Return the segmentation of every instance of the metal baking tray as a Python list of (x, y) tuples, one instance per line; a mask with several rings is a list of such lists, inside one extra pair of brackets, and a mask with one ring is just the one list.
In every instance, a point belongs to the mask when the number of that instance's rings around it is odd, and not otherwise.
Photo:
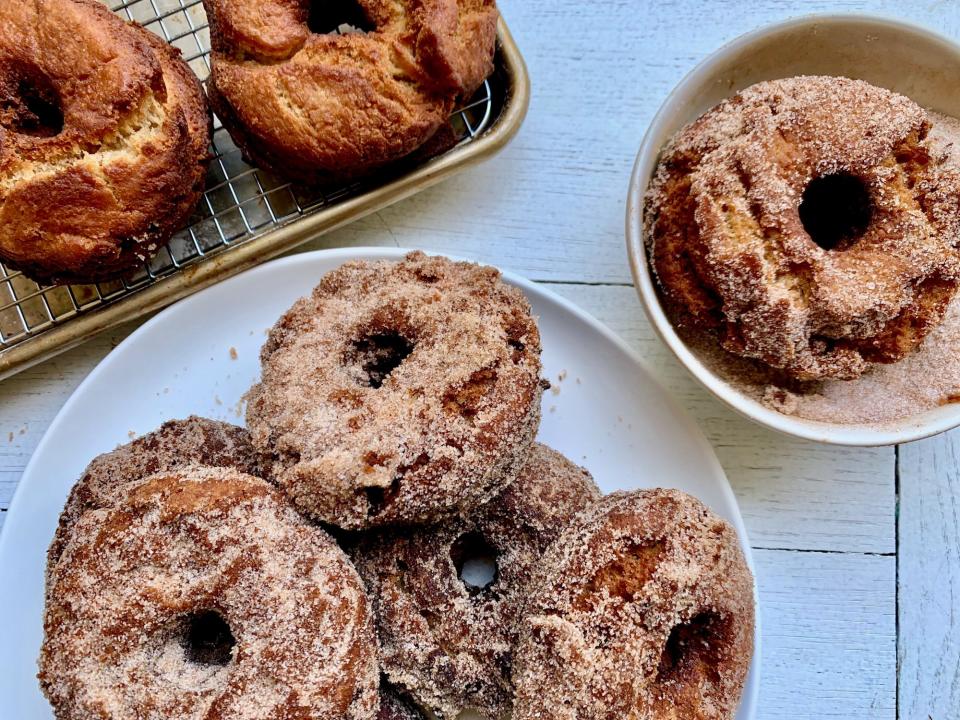
[[(188, 226), (178, 233), (151, 261), (125, 279), (92, 285), (41, 286), (0, 264), (0, 380), (74, 346), (109, 327), (156, 310), (183, 297), (280, 254), (308, 240), (414, 194), (495, 153), (511, 139), (522, 123), (529, 101), (529, 81), (525, 64), (504, 22), (500, 21), (494, 73), (472, 99), (450, 117), (459, 141), (451, 149), (424, 162), (384, 172), (362, 181), (321, 192), (299, 188), (245, 163), (219, 120), (214, 122), (213, 150), (215, 154), (207, 179), (207, 189)], [(140, 23), (181, 50), (193, 70), (203, 81), (209, 75), (209, 32), (201, 0), (103, 0), (115, 13)]]

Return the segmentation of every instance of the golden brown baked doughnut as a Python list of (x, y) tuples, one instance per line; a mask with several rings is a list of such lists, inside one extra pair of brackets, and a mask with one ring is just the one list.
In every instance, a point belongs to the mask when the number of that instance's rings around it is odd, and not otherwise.
[[(456, 519), (431, 527), (391, 531), (361, 547), (354, 555), (373, 602), (381, 644), (381, 669), (393, 684), (405, 690), (417, 703), (442, 719), (456, 718), (463, 709), (472, 708), (490, 720), (508, 717), (513, 701), (511, 674), (512, 653), (531, 575), (548, 546), (576, 514), (599, 500), (600, 494), (589, 473), (546, 446), (533, 444), (528, 461), (518, 478), (495, 498), (465, 519)], [(482, 580), (470, 573), (469, 563), (484, 559), (494, 562), (494, 580), (484, 587), (476, 587)]]
[(265, 474), (260, 467), (261, 459), (250, 441), (249, 433), (243, 428), (226, 423), (195, 416), (181, 420), (168, 421), (159, 428), (111, 451), (98, 456), (89, 464), (73, 487), (60, 517), (59, 524), (48, 552), (48, 566), (55, 566), (69, 537), (72, 527), (85, 511), (110, 507), (125, 495), (127, 484), (161, 472), (166, 472), (190, 465), (231, 468), (243, 473), (259, 476)]
[(728, 720), (734, 717), (751, 660), (754, 631), (753, 580), (732, 527), (690, 496), (672, 489), (612, 493), (580, 515), (550, 547), (531, 591), (515, 664), (516, 701), (512, 720)]
[(202, 88), (177, 51), (140, 26), (124, 22), (95, 0), (37, 0), (0, 3), (0, 259), (38, 281), (90, 282), (120, 275), (148, 259), (188, 218), (202, 193), (209, 156), (210, 118)]
[(307, 0), (203, 0), (211, 24), (212, 72), (208, 87), (212, 106), (245, 156), (258, 165), (294, 179), (312, 183), (352, 177), (408, 155), (430, 139), (452, 111), (456, 97), (472, 93), (492, 71), (498, 13), (492, 0), (357, 0), (362, 22), (370, 25), (370, 32), (341, 35), (311, 32), (311, 14), (324, 6)]
[(44, 619), (45, 636), (40, 657), (40, 684), (58, 717), (73, 720), (210, 720), (220, 718), (259, 720), (373, 720), (379, 703), (376, 641), (364, 587), (349, 561), (325, 532), (306, 523), (268, 482), (230, 470), (188, 467), (131, 485), (128, 495), (110, 509), (88, 511), (78, 519), (59, 563), (55, 566)]
[(684, 128), (665, 148), (647, 200), (645, 219), (652, 263), (663, 293), (681, 325), (715, 329), (726, 350), (764, 362), (798, 380), (857, 377), (873, 362), (894, 362), (913, 350), (941, 319), (960, 277), (960, 170), (933, 152), (926, 138), (931, 123), (926, 112), (907, 98), (860, 81), (830, 77), (800, 77), (761, 83), (747, 88)]
[(422, 523), (472, 509), (496, 494), (515, 476), (535, 435), (540, 417), (540, 337), (523, 293), (503, 283), (496, 269), (415, 253), (398, 262), (349, 262), (325, 276), (310, 296), (299, 300), (274, 326), (261, 353), (262, 380), (249, 391), (246, 418), (255, 445), (273, 464), (272, 477), (302, 512), (314, 519), (349, 530), (395, 523)]

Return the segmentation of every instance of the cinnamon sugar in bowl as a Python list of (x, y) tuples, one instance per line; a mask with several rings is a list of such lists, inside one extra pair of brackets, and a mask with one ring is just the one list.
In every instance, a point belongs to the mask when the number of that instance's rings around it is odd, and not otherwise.
[(798, 437), (841, 445), (861, 446), (894, 444), (926, 437), (960, 425), (960, 311), (960, 294), (954, 297), (940, 326), (934, 329), (919, 348), (897, 363), (874, 365), (857, 379), (785, 384), (760, 363), (744, 360), (721, 349), (716, 338), (703, 331), (676, 328), (665, 308), (649, 263), (643, 221), (644, 205), (661, 150), (678, 131), (717, 104), (755, 83), (804, 75), (838, 76), (858, 79), (905, 96), (932, 113), (939, 148), (960, 163), (960, 124), (951, 119), (960, 117), (960, 98), (955, 91), (955, 79), (960, 73), (960, 46), (929, 31), (897, 20), (857, 15), (817, 15), (798, 18), (754, 31), (731, 42), (705, 59), (679, 83), (656, 114), (641, 144), (630, 185), (626, 220), (627, 242), (635, 284), (652, 326), (683, 365), (720, 400), (759, 424)]

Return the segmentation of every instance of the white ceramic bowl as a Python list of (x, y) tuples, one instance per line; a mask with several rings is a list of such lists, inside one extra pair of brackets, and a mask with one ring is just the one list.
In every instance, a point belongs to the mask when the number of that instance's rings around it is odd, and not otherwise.
[(627, 242), (634, 279), (641, 300), (655, 329), (684, 366), (722, 401), (754, 421), (790, 435), (839, 445), (866, 446), (907, 442), (939, 433), (960, 425), (960, 404), (951, 404), (896, 421), (868, 426), (818, 422), (786, 415), (766, 407), (720, 378), (679, 338), (660, 305), (644, 249), (642, 221), (643, 198), (663, 144), (682, 127), (725, 98), (756, 82), (800, 75), (831, 75), (858, 78), (906, 95), (922, 106), (953, 116), (960, 116), (960, 93), (956, 84), (960, 74), (960, 45), (924, 29), (896, 20), (858, 15), (812, 15), (769, 26), (737, 38), (705, 59), (680, 82), (658, 111), (643, 139), (632, 175), (627, 206)]

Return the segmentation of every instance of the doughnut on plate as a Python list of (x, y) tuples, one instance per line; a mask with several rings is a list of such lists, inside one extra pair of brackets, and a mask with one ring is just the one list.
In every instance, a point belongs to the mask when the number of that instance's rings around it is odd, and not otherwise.
[[(0, 648), (0, 691), (6, 713), (21, 720), (50, 720), (52, 713), (34, 678), (41, 639), (46, 551), (71, 486), (92, 457), (158, 427), (163, 421), (195, 414), (242, 424), (241, 397), (260, 374), (259, 353), (266, 331), (297, 298), (310, 292), (322, 275), (349, 260), (401, 259), (405, 251), (380, 248), (350, 248), (302, 254), (271, 262), (203, 291), (163, 311), (128, 337), (88, 376), (53, 421), (22, 477), (0, 536), (0, 606), (4, 612), (4, 633)], [(659, 486), (673, 487), (691, 493), (735, 526), (749, 561), (750, 552), (736, 500), (714, 454), (698, 429), (625, 344), (599, 323), (562, 298), (519, 277), (505, 273), (506, 281), (524, 291), (538, 317), (543, 349), (544, 374), (555, 387), (543, 395), (543, 418), (538, 439), (589, 469), (603, 491)], [(759, 679), (759, 628), (753, 664), (737, 719), (753, 718)]]

